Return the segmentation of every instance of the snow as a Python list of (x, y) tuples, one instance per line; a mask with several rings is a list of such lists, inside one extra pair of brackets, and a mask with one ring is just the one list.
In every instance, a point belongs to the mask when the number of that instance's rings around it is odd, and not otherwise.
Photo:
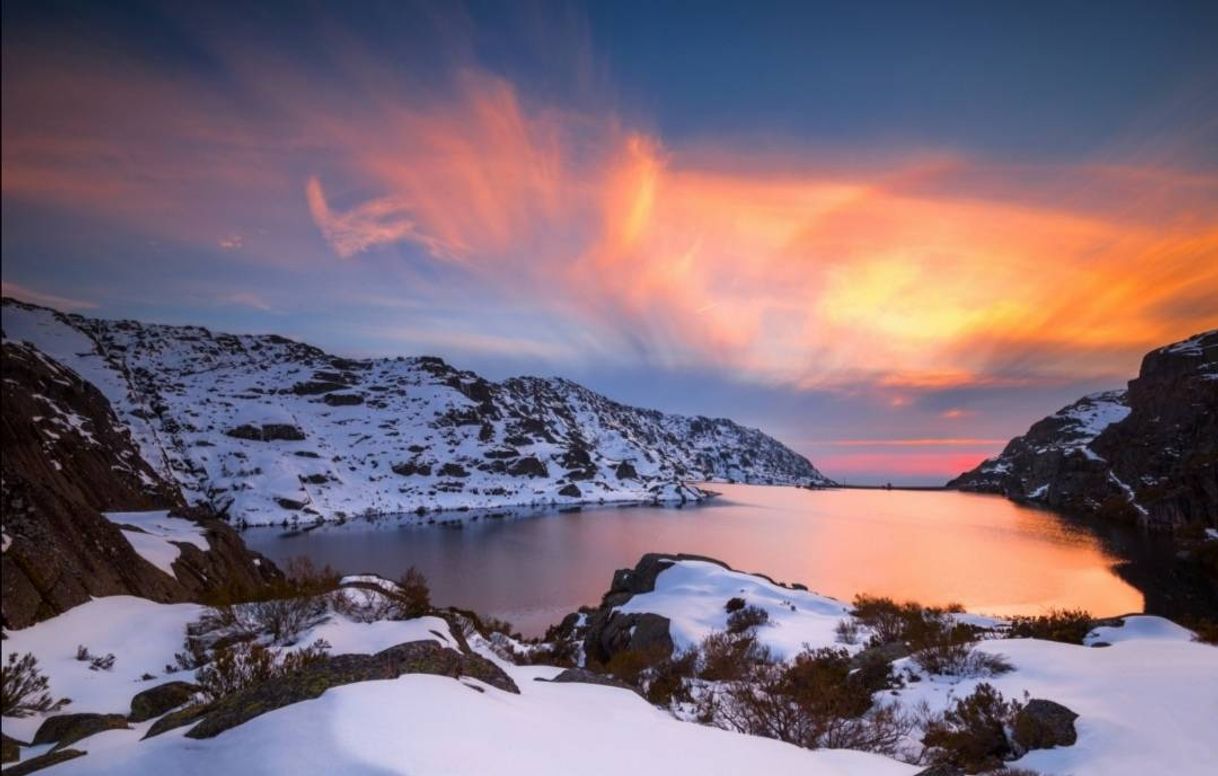
[(426, 617), (400, 621), (382, 620), (371, 622), (354, 622), (337, 617), (333, 618), (307, 631), (296, 643), (307, 646), (317, 639), (323, 639), (331, 645), (330, 654), (373, 654), (393, 646), (411, 641), (430, 640), (450, 648), (457, 648), (457, 643), (450, 634), (448, 625), (443, 619), (436, 617)]
[[(88, 738), (76, 745), (90, 754), (56, 768), (59, 774), (276, 773), (295, 772), (394, 774), (567, 773), (797, 773), (911, 776), (921, 768), (863, 752), (811, 751), (680, 720), (627, 691), (610, 687), (537, 681), (557, 675), (556, 667), (510, 665), (495, 659), (522, 690), (515, 696), (472, 680), (418, 674), (330, 689), (317, 699), (275, 710), (210, 740), (185, 739), (184, 728), (141, 742), (150, 722)], [(1148, 773), (1201, 774), (1218, 758), (1218, 742), (1210, 730), (1218, 708), (1218, 649), (1194, 641), (1192, 632), (1160, 617), (1137, 615), (1094, 630), (1086, 641), (1111, 646), (1091, 647), (1026, 639), (982, 641), (977, 649), (1004, 655), (1016, 669), (988, 680), (1009, 698), (1039, 697), (1060, 702), (1079, 714), (1077, 744), (1032, 752), (1013, 764), (1051, 776), (1133, 776)], [(58, 617), (9, 634), (4, 651), (34, 652), (51, 680), (52, 694), (76, 699), (67, 711), (126, 712), (132, 694), (169, 678), (160, 673), (180, 648), (184, 627), (202, 613), (202, 606), (159, 604), (130, 596), (95, 599)], [(726, 625), (725, 600), (736, 595), (770, 612), (773, 624), (757, 629), (759, 639), (787, 657), (802, 647), (834, 645), (834, 626), (847, 614), (841, 602), (702, 561), (681, 561), (657, 575), (655, 592), (633, 596), (622, 611), (651, 611), (671, 618), (676, 643), (689, 644)], [(404, 641), (431, 639), (457, 649), (446, 622), (438, 617), (365, 623), (336, 615), (303, 635), (301, 645), (322, 637), (332, 644), (332, 653), (374, 652)], [(910, 708), (922, 702), (939, 711), (972, 690), (980, 680), (923, 676), (887, 697)], [(74, 657), (76, 644), (119, 657), (112, 672), (94, 672)], [(28, 741), (42, 719), (4, 719), (5, 733)], [(988, 626), (998, 621), (961, 613), (960, 618)], [(377, 595), (372, 590), (344, 589), (344, 595)], [(896, 669), (919, 671), (907, 658)], [(363, 576), (346, 580), (369, 584), (375, 578)], [(144, 671), (159, 678), (141, 683)]]
[(679, 649), (697, 644), (713, 631), (726, 629), (727, 614), (724, 604), (733, 597), (742, 597), (747, 604), (760, 607), (769, 613), (770, 623), (757, 629), (758, 640), (784, 659), (792, 657), (807, 644), (818, 646), (834, 644), (837, 623), (849, 616), (849, 607), (837, 600), (809, 592), (777, 586), (758, 576), (726, 569), (717, 564), (705, 561), (682, 561), (661, 572), (656, 578), (655, 591), (635, 596), (617, 610), (624, 613), (649, 612), (667, 617), (671, 620), (670, 632)]
[[(1218, 648), (1193, 641), (1193, 632), (1158, 616), (1126, 616), (1121, 627), (1098, 627), (1088, 636), (1087, 643), (1106, 642), (1108, 647), (1082, 646), (1028, 639), (982, 640), (977, 649), (1006, 656), (1016, 670), (987, 680), (1009, 698), (1038, 697), (1060, 702), (1078, 713), (1079, 742), (1074, 746), (1033, 752), (1013, 764), (1044, 773), (1077, 776), (1142, 776), (1148, 773), (1207, 774), (1218, 759), (1218, 741), (1212, 734), (1212, 720), (1218, 717)], [(787, 658), (805, 642), (812, 647), (835, 646), (833, 628), (846, 608), (831, 599), (774, 585), (765, 580), (702, 561), (681, 561), (657, 575), (655, 592), (635, 596), (619, 610), (626, 612), (653, 612), (671, 618), (674, 642), (684, 646), (727, 624), (724, 602), (735, 594), (769, 611), (773, 625), (757, 628), (757, 639)], [(969, 694), (981, 680), (926, 676), (907, 658), (895, 664), (898, 670), (909, 668), (924, 678), (891, 696), (910, 709), (924, 701), (934, 710), (945, 710), (954, 699)], [(961, 613), (957, 619), (991, 628), (1000, 620)], [(796, 604), (796, 613), (785, 606), (786, 601)]]
[(171, 565), (180, 556), (181, 550), (175, 543), (189, 543), (206, 552), (210, 549), (204, 529), (195, 522), (182, 518), (170, 517), (168, 511), (149, 511), (145, 512), (117, 512), (103, 513), (112, 523), (133, 527), (138, 530), (123, 528), (121, 532), (139, 555), (170, 576), (176, 576)]
[[(205, 608), (194, 604), (162, 604), (132, 596), (113, 596), (93, 600), (28, 628), (5, 632), (8, 638), (2, 642), (3, 654), (32, 652), (38, 659), (39, 667), (49, 680), (49, 689), (54, 698), (68, 697), (73, 701), (61, 713), (80, 712), (128, 713), (132, 695), (169, 679), (163, 676), (166, 663), (174, 663), (174, 654), (182, 650), (186, 624), (198, 618)], [(28, 741), (41, 722), (41, 717), (14, 719), (5, 717), (3, 723), (6, 734)], [(77, 645), (85, 646), (92, 655), (115, 654), (116, 660), (112, 670), (90, 670), (88, 661), (76, 660)], [(159, 678), (147, 681), (140, 679), (146, 673)]]
[[(13, 303), (3, 305), (3, 327), (7, 337), (25, 340), (99, 387), (132, 435), (144, 459), (167, 479), (178, 484), (189, 502), (207, 505), (251, 525), (347, 518), (365, 514), (408, 514), (407, 520), (427, 521), (412, 512), (558, 504), (697, 500), (704, 495), (684, 482), (731, 478), (806, 484), (827, 482), (808, 462), (760, 432), (723, 420), (667, 415), (623, 406), (566, 380), (526, 378), (491, 383), (432, 359), (339, 360), (307, 345), (276, 337), (216, 334), (201, 328), (86, 319)], [(284, 424), (300, 430), (305, 439), (242, 439), (226, 433), (246, 425)], [(514, 476), (506, 468), (531, 458), (546, 474), (524, 469)], [(571, 448), (587, 449), (588, 462), (567, 461)], [(618, 477), (618, 466), (628, 462), (637, 476)], [(355, 397), (359, 405), (335, 404), (334, 397)], [(446, 463), (460, 464), (464, 473), (442, 472)], [(574, 484), (580, 494), (561, 493)]]
[(102, 734), (111, 738), (85, 757), (60, 767), (60, 774), (240, 773), (245, 774), (324, 773), (398, 774), (581, 773), (617, 776), (622, 773), (735, 774), (752, 772), (833, 775), (908, 776), (919, 769), (874, 755), (843, 751), (809, 751), (771, 740), (749, 737), (678, 721), (629, 692), (604, 687), (531, 681), (534, 677), (553, 675), (554, 669), (513, 669), (522, 694), (514, 695), (471, 681), (419, 674), (334, 688), (315, 699), (268, 713), (212, 739), (193, 741), (180, 730), (137, 743), (135, 730)]

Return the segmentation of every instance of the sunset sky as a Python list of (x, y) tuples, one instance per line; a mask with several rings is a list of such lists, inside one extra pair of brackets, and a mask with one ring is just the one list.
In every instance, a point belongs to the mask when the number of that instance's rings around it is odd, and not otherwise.
[(1218, 10), (1215, 2), (896, 2), (298, 3), (270, 4), (5, 2), (3, 8), (3, 293), (85, 314), (285, 334), (349, 356), (435, 354), (496, 379), (524, 373), (568, 376), (618, 400), (666, 410), (728, 417), (774, 434), (839, 481), (939, 483), (1000, 450), (1006, 439), (1085, 392), (1124, 385), (1146, 350), (1218, 325)]

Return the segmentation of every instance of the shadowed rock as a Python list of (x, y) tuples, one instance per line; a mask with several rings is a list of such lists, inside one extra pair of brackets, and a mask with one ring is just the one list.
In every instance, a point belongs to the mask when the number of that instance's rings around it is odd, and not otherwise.
[(217, 701), (186, 735), (192, 738), (209, 738), (275, 709), (318, 697), (329, 688), (366, 681), (393, 679), (405, 674), (422, 673), (460, 678), (467, 677), (477, 679), (506, 692), (519, 693), (519, 689), (508, 675), (492, 662), (476, 654), (466, 654), (444, 647), (433, 641), (417, 641), (398, 645), (373, 655), (340, 655), (308, 666), (300, 671), (272, 679)]

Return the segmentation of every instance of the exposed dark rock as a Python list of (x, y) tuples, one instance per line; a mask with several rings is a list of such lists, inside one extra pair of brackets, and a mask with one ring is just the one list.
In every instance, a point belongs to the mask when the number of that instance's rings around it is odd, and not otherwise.
[(171, 681), (143, 691), (132, 697), (131, 710), (127, 718), (132, 722), (142, 722), (162, 715), (169, 711), (187, 703), (199, 689), (197, 685), (182, 681)]
[(364, 397), (359, 394), (349, 394), (329, 393), (324, 398), (324, 402), (330, 406), (349, 406), (360, 405), (364, 403)]
[(1030, 699), (1016, 716), (1013, 725), (1013, 738), (1024, 750), (1041, 749), (1072, 745), (1078, 740), (1074, 722), (1079, 715), (1066, 707), (1053, 701), (1042, 699)]
[(150, 727), (144, 738), (150, 738), (170, 730), (190, 724), (201, 718), (212, 708), (213, 704), (209, 703), (198, 703), (166, 714), (155, 721)]
[[(1129, 382), (1127, 391), (1092, 395), (1033, 425), (1025, 435), (1012, 440), (999, 457), (985, 462), (948, 483), (948, 487), (1003, 494), (1011, 498), (1038, 502), (1062, 511), (1138, 523), (1154, 528), (1170, 528), (1193, 524), (1218, 528), (1218, 331), (1212, 331), (1151, 352), (1144, 357), (1138, 378)], [(1106, 425), (1093, 421), (1104, 414), (1117, 420)]]
[(558, 491), (558, 495), (577, 498), (581, 496), (582, 494), (579, 488), (573, 483), (568, 484)]
[(248, 424), (240, 425), (226, 431), (226, 436), (253, 441), (297, 441), (304, 440), (306, 436), (302, 430), (291, 424), (272, 423), (259, 426)]
[[(5, 532), (13, 541), (0, 558), (3, 576), (3, 624), (10, 628), (22, 628), (99, 596), (132, 594), (163, 602), (192, 601), (221, 585), (253, 590), (279, 574), (271, 562), (247, 550), (235, 532), (204, 509), (186, 509), (176, 486), (166, 481), (142, 459), (129, 433), (118, 421), (104, 396), (93, 386), (31, 346), (6, 340), (3, 345), (2, 423), (4, 446), (0, 464), (0, 490)], [(135, 552), (119, 527), (99, 514), (103, 510), (130, 510), (169, 509), (205, 527), (209, 551), (185, 543), (170, 577)], [(50, 420), (65, 417), (79, 418), (80, 428)]]
[(497, 665), (477, 654), (467, 654), (447, 648), (429, 640), (400, 644), (373, 655), (339, 655), (309, 666), (296, 673), (277, 677), (217, 701), (186, 735), (191, 738), (210, 738), (269, 711), (319, 696), (329, 688), (358, 682), (391, 679), (410, 673), (425, 673), (457, 678), (470, 677), (507, 692), (518, 693), (517, 685)]
[(85, 755), (86, 752), (73, 749), (58, 749), (5, 768), (3, 772), (7, 776), (24, 776), (44, 769)]
[(450, 462), (442, 465), (437, 473), (441, 476), (463, 478), (469, 476), (469, 472), (459, 464)]
[(623, 461), (616, 467), (616, 475), (619, 480), (632, 479), (638, 479), (638, 475), (636, 470), (630, 462)]
[(299, 395), (317, 395), (345, 389), (349, 386), (344, 382), (320, 380), (314, 380), (297, 383), (291, 389), (292, 393)]
[(510, 475), (518, 477), (526, 476), (529, 477), (549, 477), (548, 469), (544, 463), (534, 456), (526, 456), (514, 462), (508, 467), (507, 471)]
[(6, 763), (15, 761), (20, 758), (20, 751), (21, 743), (6, 734), (0, 733), (0, 762)]
[(598, 673), (581, 668), (575, 667), (563, 670), (560, 674), (549, 680), (538, 679), (538, 681), (547, 681), (555, 683), (579, 683), (606, 686), (627, 690), (641, 695), (640, 691), (636, 688), (611, 675)]
[(430, 476), (432, 472), (432, 467), (426, 463), (419, 463), (411, 461), (392, 465), (392, 471), (402, 476), (412, 476), (416, 475), (423, 476)]
[(128, 728), (128, 720), (121, 714), (76, 713), (48, 717), (41, 725), (33, 738), (32, 745), (54, 743), (58, 749), (66, 746), (102, 731)]

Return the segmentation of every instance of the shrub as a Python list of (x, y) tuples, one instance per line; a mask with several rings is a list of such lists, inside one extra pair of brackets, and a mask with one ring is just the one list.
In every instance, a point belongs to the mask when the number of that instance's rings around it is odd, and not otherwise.
[(693, 647), (661, 660), (652, 666), (645, 673), (645, 695), (648, 701), (655, 705), (668, 706), (675, 700), (685, 702), (692, 699), (685, 680), (694, 677), (700, 656), (697, 647)]
[(49, 681), (39, 670), (36, 657), (31, 653), (27, 653), (20, 657), (15, 653), (10, 653), (5, 663), (0, 666), (0, 716), (25, 717), (37, 713), (46, 713), (56, 711), (71, 702), (68, 698), (53, 700), (49, 692)]
[(975, 650), (975, 642), (965, 641), (957, 641), (948, 636), (940, 641), (925, 647), (912, 656), (914, 661), (927, 673), (946, 676), (969, 677), (990, 677), (1010, 671), (1013, 667), (1004, 656)]
[(1046, 615), (1013, 617), (1006, 634), (1008, 638), (1033, 638), (1075, 644), (1082, 644), (1086, 635), (1095, 627), (1096, 623), (1089, 613), (1082, 610), (1052, 609)]
[(257, 643), (243, 642), (222, 646), (214, 650), (212, 661), (197, 672), (196, 679), (202, 693), (210, 701), (215, 701), (245, 689), (262, 683), (274, 677), (296, 672), (307, 666), (326, 659), (330, 644), (320, 639), (309, 646), (289, 653), (281, 657), (278, 651)]
[(953, 765), (971, 773), (1001, 767), (1003, 760), (1012, 759), (1016, 754), (1007, 733), (1015, 717), (1023, 706), (1017, 701), (1004, 699), (1000, 692), (988, 683), (980, 683), (970, 695), (960, 699), (941, 718), (928, 724), (922, 741), (929, 751), (932, 763)]
[(398, 578), (396, 591), (391, 596), (397, 605), (402, 620), (423, 616), (431, 611), (431, 603), (429, 586), (425, 575), (412, 565)]
[(727, 619), (727, 629), (729, 633), (738, 634), (769, 623), (769, 615), (767, 611), (755, 605), (749, 605), (732, 612)]
[(859, 622), (853, 618), (846, 618), (839, 621), (835, 628), (836, 640), (840, 643), (851, 645), (857, 644), (859, 640), (861, 629)]
[(740, 597), (732, 597), (725, 604), (725, 611), (730, 614), (744, 608), (746, 601)]
[[(854, 617), (862, 624), (873, 630), (870, 646), (879, 646), (894, 642), (905, 642), (914, 651), (941, 643), (945, 638), (954, 641), (969, 641), (975, 636), (976, 629), (971, 626), (956, 622), (949, 614), (949, 609), (936, 607), (924, 607), (912, 602), (897, 604), (891, 598), (860, 595), (854, 599)], [(960, 607), (956, 604), (952, 604), (951, 611)]]
[(644, 671), (661, 663), (666, 657), (662, 649), (643, 650), (639, 649), (626, 649), (613, 654), (605, 665), (605, 671), (632, 686), (638, 686), (642, 685), (641, 678)]
[(892, 753), (913, 727), (913, 720), (895, 704), (873, 705), (871, 688), (852, 678), (851, 659), (847, 650), (829, 648), (803, 650), (790, 664), (770, 664), (756, 669), (749, 679), (729, 685), (717, 700), (714, 711), (717, 720), (738, 731), (773, 738), (809, 748), (852, 748)]
[(103, 670), (108, 671), (112, 670), (116, 660), (116, 656), (111, 653), (104, 656), (95, 656), (91, 659), (89, 668), (94, 671)]
[(714, 632), (704, 639), (698, 651), (699, 656), (697, 668), (700, 677), (710, 681), (735, 681), (746, 677), (759, 667), (772, 664), (776, 661), (768, 648), (758, 643), (755, 636), (751, 633), (739, 634), (731, 634), (724, 632)]

